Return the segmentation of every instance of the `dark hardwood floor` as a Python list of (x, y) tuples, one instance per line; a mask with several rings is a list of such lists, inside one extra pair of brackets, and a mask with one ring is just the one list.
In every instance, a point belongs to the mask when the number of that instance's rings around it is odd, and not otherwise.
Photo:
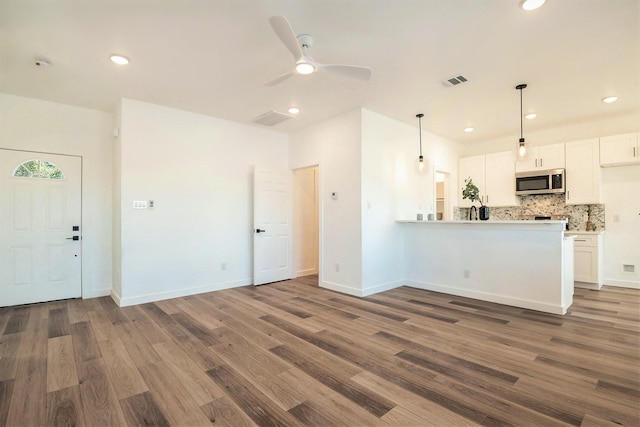
[(606, 287), (599, 291), (577, 289), (569, 314), (559, 316), (404, 287), (361, 299), (317, 288), (317, 278), (309, 277), (257, 287), (245, 287), (119, 309), (110, 298), (64, 301), (0, 309), (0, 426), (70, 425), (103, 426), (137, 425), (240, 426), (248, 425), (441, 426), (498, 425), (553, 426), (640, 426), (640, 290)]

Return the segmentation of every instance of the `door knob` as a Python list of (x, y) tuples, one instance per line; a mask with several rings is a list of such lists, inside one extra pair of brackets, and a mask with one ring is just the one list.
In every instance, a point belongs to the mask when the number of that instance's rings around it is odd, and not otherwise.
[(78, 241), (79, 240), (79, 236), (73, 236), (65, 239), (70, 240)]
[(262, 233), (266, 232), (266, 230), (258, 229), (256, 229), (256, 233)]

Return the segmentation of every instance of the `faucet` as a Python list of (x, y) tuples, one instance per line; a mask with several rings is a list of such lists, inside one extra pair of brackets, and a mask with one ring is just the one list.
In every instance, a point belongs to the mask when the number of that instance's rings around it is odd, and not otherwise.
[(477, 209), (475, 205), (472, 205), (469, 211), (469, 220), (474, 220), (473, 215), (474, 211), (475, 213), (475, 220), (478, 220), (478, 213)]

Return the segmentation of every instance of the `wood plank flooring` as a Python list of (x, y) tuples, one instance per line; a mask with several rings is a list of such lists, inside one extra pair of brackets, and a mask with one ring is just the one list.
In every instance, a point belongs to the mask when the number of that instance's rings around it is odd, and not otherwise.
[(318, 288), (315, 276), (256, 287), (244, 287), (119, 309), (109, 297), (90, 300), (74, 300), (0, 309), (0, 426), (78, 425), (83, 426), (209, 426), (334, 426), (471, 426), (475, 425), (572, 426), (640, 426), (640, 290), (606, 287), (599, 291), (577, 289), (569, 314), (560, 316), (404, 287), (360, 299)]

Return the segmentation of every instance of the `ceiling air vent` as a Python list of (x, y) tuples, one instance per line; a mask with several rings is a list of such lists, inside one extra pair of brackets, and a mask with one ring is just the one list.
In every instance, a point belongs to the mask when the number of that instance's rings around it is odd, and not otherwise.
[(445, 87), (450, 87), (455, 86), (468, 81), (464, 76), (460, 75), (459, 76), (453, 77), (445, 80), (441, 82)]
[(294, 118), (294, 116), (287, 114), (275, 111), (271, 111), (266, 113), (265, 113), (253, 120), (253, 122), (266, 126), (273, 126), (289, 119)]

